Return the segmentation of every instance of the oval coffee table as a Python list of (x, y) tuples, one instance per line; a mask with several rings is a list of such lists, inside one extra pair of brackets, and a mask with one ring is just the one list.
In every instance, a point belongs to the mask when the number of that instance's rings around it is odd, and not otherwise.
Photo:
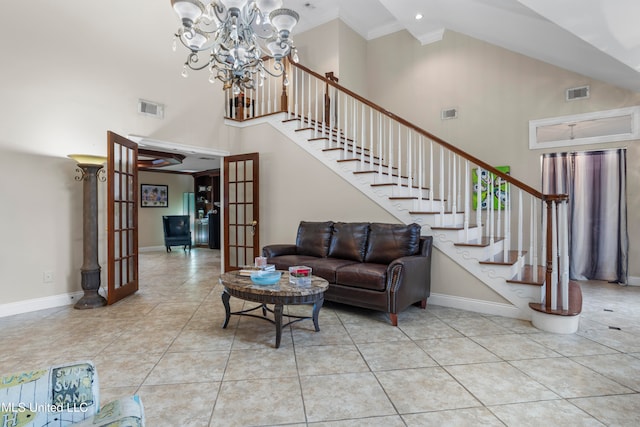
[[(313, 320), (315, 331), (319, 332), (318, 316), (324, 300), (324, 293), (328, 288), (328, 282), (320, 277), (312, 276), (310, 285), (300, 286), (289, 283), (289, 272), (283, 272), (280, 281), (273, 285), (259, 285), (252, 282), (250, 277), (241, 275), (237, 270), (221, 274), (219, 281), (223, 286), (222, 301), (225, 308), (226, 317), (222, 327), (226, 328), (232, 314), (248, 316), (263, 319), (275, 324), (276, 328), (276, 342), (275, 347), (279, 348), (281, 340), (282, 327), (309, 318)], [(302, 304), (313, 304), (312, 316), (308, 317), (283, 314), (283, 305), (299, 305)], [(246, 310), (231, 312), (229, 302), (231, 296), (248, 301), (260, 303), (261, 305)], [(282, 326), (283, 316), (294, 319)], [(251, 313), (251, 312), (262, 308), (262, 317)], [(274, 320), (266, 317), (267, 311), (274, 313)], [(267, 304), (273, 304), (273, 310), (267, 308)]]

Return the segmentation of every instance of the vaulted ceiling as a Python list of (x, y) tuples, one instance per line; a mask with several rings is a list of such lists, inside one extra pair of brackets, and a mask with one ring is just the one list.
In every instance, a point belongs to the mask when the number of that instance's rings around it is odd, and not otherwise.
[[(284, 0), (284, 6), (300, 13), (300, 20), (294, 31), (293, 36), (338, 18), (342, 20), (365, 39), (370, 40), (405, 29), (423, 44), (434, 43), (441, 39), (446, 30), (452, 30), (504, 48), (616, 86), (640, 93), (640, 26), (637, 22), (640, 17), (640, 0)], [(166, 8), (171, 14), (169, 2), (153, 0), (153, 8)], [(169, 27), (164, 30), (169, 34), (176, 29)], [(417, 13), (424, 15), (422, 19), (416, 20)], [(194, 157), (186, 153), (188, 162)], [(167, 24), (163, 19), (155, 24)], [(166, 169), (181, 169), (176, 165)]]
[[(294, 32), (302, 32), (338, 17), (367, 40), (405, 29), (424, 44), (440, 40), (444, 30), (452, 30), (557, 66), (640, 93), (640, 1), (636, 0), (284, 0), (285, 6), (295, 10), (302, 16)], [(417, 13), (424, 15), (421, 20), (414, 19)]]

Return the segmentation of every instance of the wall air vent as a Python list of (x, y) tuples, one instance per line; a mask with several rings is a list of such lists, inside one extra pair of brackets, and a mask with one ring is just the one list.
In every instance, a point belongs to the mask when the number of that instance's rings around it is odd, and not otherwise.
[(569, 101), (584, 99), (589, 98), (590, 91), (589, 90), (589, 85), (585, 86), (570, 88), (566, 90), (566, 100)]
[(441, 110), (441, 120), (443, 120), (456, 119), (458, 116), (458, 112), (456, 108), (451, 108), (449, 109), (445, 109)]
[(159, 103), (154, 102), (141, 99), (139, 99), (138, 104), (138, 112), (145, 115), (150, 116), (161, 119), (164, 117), (164, 105)]

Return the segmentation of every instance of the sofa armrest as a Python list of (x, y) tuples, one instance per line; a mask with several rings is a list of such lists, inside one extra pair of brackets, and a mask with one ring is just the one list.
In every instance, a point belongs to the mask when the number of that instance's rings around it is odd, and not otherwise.
[(295, 255), (297, 252), (297, 248), (295, 244), (276, 244), (272, 245), (268, 245), (263, 248), (263, 256), (269, 258), (286, 255)]
[(390, 263), (387, 268), (387, 288), (390, 313), (397, 313), (403, 310), (410, 305), (420, 301), (424, 306), (426, 299), (430, 296), (431, 276), (431, 237), (422, 242), (421, 252), (417, 255), (402, 257), (395, 260)]

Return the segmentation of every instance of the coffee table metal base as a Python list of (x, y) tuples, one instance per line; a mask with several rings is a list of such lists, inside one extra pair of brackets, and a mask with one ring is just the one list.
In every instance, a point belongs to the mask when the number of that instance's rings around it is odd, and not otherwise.
[[(318, 319), (320, 310), (324, 301), (322, 294), (314, 295), (313, 301), (303, 302), (301, 304), (308, 304), (313, 303), (312, 316), (300, 316), (283, 314), (283, 307), (287, 304), (277, 303), (273, 303), (273, 309), (268, 308), (266, 303), (241, 311), (231, 312), (229, 301), (232, 294), (226, 288), (222, 293), (221, 297), (225, 310), (225, 320), (222, 327), (227, 328), (231, 315), (235, 315), (252, 317), (262, 319), (276, 325), (276, 340), (275, 347), (279, 348), (281, 342), (282, 328), (299, 321), (307, 319), (312, 319), (316, 332), (320, 331)], [(293, 319), (283, 325), (282, 320), (283, 316)], [(253, 314), (252, 312), (262, 308), (262, 316)], [(267, 317), (267, 311), (274, 314), (274, 320)], [(241, 295), (240, 299), (248, 299), (245, 295)]]

